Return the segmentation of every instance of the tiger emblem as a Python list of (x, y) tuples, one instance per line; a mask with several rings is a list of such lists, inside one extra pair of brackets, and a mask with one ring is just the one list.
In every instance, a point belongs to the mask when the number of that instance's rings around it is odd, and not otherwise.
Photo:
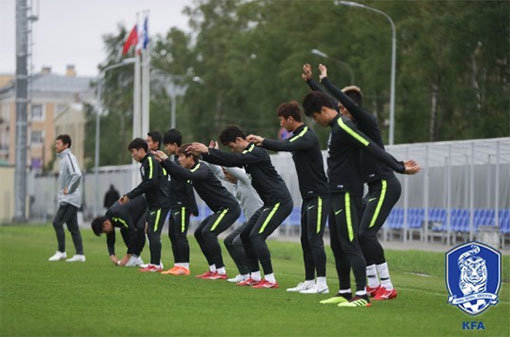
[(470, 250), (464, 253), (459, 257), (458, 262), (460, 273), (459, 286), (462, 292), (465, 296), (486, 291), (487, 275), (488, 274), (485, 260), (481, 257), (474, 255), (480, 252), (480, 248), (476, 246), (472, 245)]

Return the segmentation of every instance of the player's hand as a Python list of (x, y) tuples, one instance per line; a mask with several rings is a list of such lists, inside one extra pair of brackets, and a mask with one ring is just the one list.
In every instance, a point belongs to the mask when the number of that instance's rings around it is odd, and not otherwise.
[(320, 70), (319, 78), (321, 82), (323, 78), (327, 77), (327, 67), (325, 65), (321, 64), (319, 64), (319, 72)]
[(219, 143), (217, 141), (211, 140), (209, 144), (209, 148), (219, 149)]
[(120, 260), (118, 260), (117, 265), (123, 267), (121, 266), (125, 266), (129, 260), (131, 256), (131, 255), (128, 254), (126, 255)]
[(303, 65), (303, 71), (301, 75), (301, 76), (305, 81), (309, 81), (312, 77), (312, 70), (311, 65), (307, 63)]
[(162, 151), (158, 150), (156, 151), (151, 151), (151, 152), (155, 157), (158, 162), (164, 161), (164, 160), (168, 159), (168, 155)]
[(195, 142), (196, 143), (192, 143), (186, 150), (187, 152), (191, 152), (197, 155), (204, 154), (208, 153), (209, 151), (208, 147), (201, 143)]
[(406, 160), (408, 161), (404, 161), (405, 170), (404, 173), (406, 174), (413, 175), (417, 173), (421, 170), (421, 168), (418, 163), (417, 163), (413, 160)]
[(122, 196), (119, 200), (119, 204), (124, 205), (128, 203), (129, 199), (125, 194), (124, 196)]
[(66, 195), (68, 194), (68, 189), (66, 188), (63, 189), (63, 194)]
[(264, 140), (264, 138), (260, 136), (252, 134), (250, 134), (249, 136), (248, 134), (247, 140), (248, 142), (252, 142), (256, 144), (256, 145), (260, 145)]
[(110, 255), (110, 259), (114, 265), (117, 265), (118, 261), (119, 261), (115, 255)]

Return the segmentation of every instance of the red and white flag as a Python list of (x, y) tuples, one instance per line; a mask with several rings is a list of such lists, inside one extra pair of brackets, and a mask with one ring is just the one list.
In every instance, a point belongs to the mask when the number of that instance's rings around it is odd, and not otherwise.
[(131, 46), (136, 46), (138, 42), (138, 38), (137, 25), (135, 24), (130, 33), (125, 43), (124, 44), (122, 54), (125, 55), (127, 54), (130, 49)]

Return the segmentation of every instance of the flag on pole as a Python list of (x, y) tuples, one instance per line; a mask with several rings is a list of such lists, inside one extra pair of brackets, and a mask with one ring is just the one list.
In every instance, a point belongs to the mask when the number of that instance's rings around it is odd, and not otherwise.
[(137, 46), (138, 42), (139, 42), (137, 29), (137, 25), (135, 24), (130, 33), (123, 47), (123, 49), (122, 54), (125, 55), (127, 54), (131, 46)]
[(136, 50), (139, 55), (143, 49), (147, 49), (148, 43), (149, 43), (148, 22), (148, 17), (145, 17), (143, 27), (140, 31), (138, 36), (138, 40), (136, 46)]

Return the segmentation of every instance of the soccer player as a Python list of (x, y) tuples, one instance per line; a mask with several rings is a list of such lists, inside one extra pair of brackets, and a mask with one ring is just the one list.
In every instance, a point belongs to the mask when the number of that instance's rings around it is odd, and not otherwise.
[[(383, 162), (394, 170), (401, 173), (414, 174), (418, 172), (420, 168), (414, 161), (399, 162), (387, 153), (360, 131), (348, 116), (339, 114), (329, 97), (320, 91), (314, 91), (304, 96), (303, 105), (306, 115), (313, 118), (315, 122), (324, 127), (330, 126), (331, 130), (328, 145), (328, 172), (330, 195), (330, 231), (332, 248), (339, 275), (340, 287), (339, 295), (325, 301), (327, 303), (337, 303), (342, 307), (358, 307), (371, 305), (365, 289), (366, 283), (366, 263), (359, 242), (359, 218), (361, 214), (361, 202), (363, 190), (363, 183), (361, 173), (360, 151), (369, 151), (377, 160)], [(352, 266), (356, 282), (356, 292), (353, 298), (350, 287), (350, 270)]]
[[(397, 293), (392, 284), (383, 249), (377, 238), (377, 234), (401, 195), (401, 186), (392, 169), (377, 160), (369, 153), (362, 153), (362, 170), (363, 180), (368, 186), (368, 192), (364, 198), (363, 214), (361, 217), (359, 235), (360, 243), (366, 260), (367, 282), (368, 280), (367, 292), (377, 300), (383, 300), (395, 298)], [(384, 150), (384, 146), (376, 117), (362, 108), (362, 92), (357, 86), (350, 86), (340, 90), (327, 78), (327, 69), (323, 64), (319, 65), (321, 83), (340, 102), (340, 108), (345, 114), (349, 113), (356, 122), (359, 129), (380, 147)], [(382, 283), (379, 283), (378, 274)]]
[[(198, 216), (198, 210), (191, 180), (170, 175), (169, 189), (171, 208), (169, 219), (169, 223), (168, 234), (171, 242), (174, 259), (174, 266), (170, 269), (162, 272), (162, 274), (181, 275), (190, 275), (190, 258), (189, 245), (187, 235), (191, 215)], [(167, 154), (175, 156), (174, 162), (178, 165), (178, 152), (179, 148), (182, 144), (182, 134), (176, 129), (171, 129), (164, 134), (163, 141), (163, 145)]]
[(221, 249), (217, 236), (231, 226), (237, 219), (240, 215), (241, 210), (238, 203), (232, 195), (221, 183), (210, 169), (207, 164), (199, 161), (197, 156), (191, 153), (185, 152), (189, 144), (181, 146), (178, 152), (178, 158), (180, 166), (171, 161), (165, 153), (161, 151), (156, 152), (156, 156), (172, 177), (176, 177), (187, 180), (191, 180), (194, 188), (202, 199), (214, 213), (205, 218), (194, 232), (195, 237), (209, 265), (209, 270), (202, 274), (195, 276), (198, 278), (214, 280), (228, 278), (222, 256)]
[[(226, 168), (211, 164), (210, 167), (218, 178), (232, 184), (233, 186), (234, 195), (240, 204), (246, 219), (250, 219), (263, 204), (257, 193), (251, 184), (251, 181), (244, 169), (236, 167), (228, 167)], [(231, 233), (224, 239), (224, 243), (229, 253), (237, 267), (240, 273), (234, 277), (226, 281), (233, 283), (238, 283), (246, 280), (250, 277), (250, 273), (243, 244), (240, 235), (242, 231), (247, 227), (247, 221)], [(209, 147), (219, 148), (218, 142), (211, 142)], [(260, 274), (259, 270), (255, 271)]]
[(305, 281), (300, 283), (295, 287), (286, 290), (290, 292), (299, 292), (305, 294), (329, 293), (326, 278), (326, 256), (323, 243), (323, 235), (328, 213), (328, 188), (319, 141), (314, 131), (303, 123), (299, 106), (296, 101), (280, 104), (277, 110), (277, 115), (280, 121), (280, 125), (289, 132), (293, 132), (293, 136), (285, 140), (273, 140), (254, 135), (248, 136), (248, 140), (270, 150), (291, 152), (296, 169), (301, 194), (303, 201), (301, 209), (301, 240), (305, 269)]
[[(125, 205), (121, 205), (118, 201), (108, 209), (104, 216), (97, 217), (92, 221), (91, 226), (93, 231), (96, 236), (100, 236), (102, 233), (106, 233), (106, 237), (107, 247), (111, 261), (116, 265), (130, 267), (144, 264), (140, 257), (142, 251), (145, 243), (145, 230), (147, 206), (144, 196), (138, 196)], [(115, 227), (119, 228), (123, 239), (127, 247), (127, 253), (120, 261), (115, 254)]]
[(164, 222), (169, 211), (169, 197), (165, 179), (161, 168), (158, 162), (151, 153), (148, 153), (148, 146), (146, 141), (140, 138), (136, 138), (127, 146), (132, 155), (132, 158), (141, 164), (140, 171), (142, 179), (141, 183), (131, 191), (119, 199), (119, 203), (123, 205), (127, 203), (132, 199), (144, 194), (146, 199), (148, 208), (147, 215), (147, 234), (149, 239), (151, 260), (147, 267), (140, 269), (143, 272), (160, 272), (163, 268), (161, 261), (161, 241), (160, 237)]
[[(82, 199), (82, 195), (80, 185), (82, 175), (75, 156), (71, 152), (71, 139), (69, 135), (64, 134), (57, 137), (55, 143), (55, 147), (59, 160), (60, 169), (58, 179), (58, 199), (59, 207), (53, 222), (53, 226), (55, 230), (58, 244), (58, 249), (53, 256), (49, 257), (49, 261), (58, 261), (64, 259), (68, 262), (85, 262), (86, 259), (83, 253), (83, 248), (81, 235), (78, 224), (77, 215), (77, 210), (81, 207)], [(73, 257), (68, 259), (65, 250), (65, 233), (63, 227), (65, 222), (71, 234), (76, 253)]]
[[(203, 160), (215, 164), (228, 167), (244, 167), (246, 171), (251, 177), (252, 185), (265, 204), (249, 219), (247, 227), (241, 232), (241, 238), (245, 251), (251, 275), (248, 279), (237, 284), (256, 288), (278, 288), (278, 284), (274, 275), (269, 250), (266, 243), (267, 238), (285, 219), (292, 212), (293, 202), (287, 187), (283, 180), (273, 167), (267, 151), (247, 141), (245, 133), (237, 126), (227, 126), (221, 133), (219, 139), (222, 144), (230, 148), (234, 153), (224, 152), (213, 148), (209, 148), (203, 144), (193, 143), (190, 150), (197, 154), (202, 154)], [(264, 273), (264, 279), (261, 279), (258, 264), (260, 260)]]

